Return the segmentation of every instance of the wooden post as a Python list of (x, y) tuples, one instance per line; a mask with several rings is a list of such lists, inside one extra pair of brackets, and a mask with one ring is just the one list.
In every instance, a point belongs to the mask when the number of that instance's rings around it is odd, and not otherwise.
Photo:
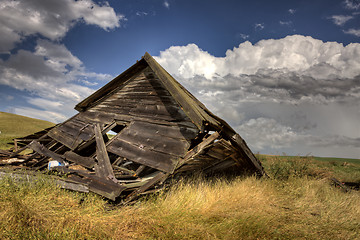
[(14, 139), (14, 151), (17, 152), (18, 148), (17, 139)]

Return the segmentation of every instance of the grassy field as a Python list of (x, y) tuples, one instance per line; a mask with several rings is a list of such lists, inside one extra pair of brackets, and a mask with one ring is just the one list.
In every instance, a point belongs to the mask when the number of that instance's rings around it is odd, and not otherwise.
[(0, 180), (0, 239), (360, 239), (360, 195), (358, 191), (344, 192), (332, 185), (328, 178), (334, 176), (339, 178), (345, 176), (352, 181), (360, 181), (360, 162), (351, 163), (351, 165), (335, 165), (330, 161), (319, 161), (313, 158), (258, 155), (271, 178), (258, 179), (254, 177), (236, 178), (231, 180), (194, 178), (180, 181), (171, 187), (168, 191), (142, 199), (134, 205), (122, 207), (111, 204), (95, 194), (83, 194), (59, 189), (44, 176), (35, 183), (14, 183), (11, 179)]
[(184, 179), (176, 182), (166, 191), (144, 198), (130, 206), (117, 206), (94, 194), (83, 194), (60, 189), (45, 175), (41, 174), (36, 182), (15, 182), (9, 178), (0, 180), (0, 239), (360, 239), (360, 192), (354, 190), (346, 193), (334, 186), (328, 178), (335, 177), (341, 181), (360, 182), (360, 159), (347, 159), (257, 155), (270, 178), (240, 177), (232, 179), (215, 178), (207, 179), (198, 176), (191, 179)]
[(9, 148), (13, 146), (6, 143), (11, 142), (13, 138), (25, 136), (55, 125), (55, 124), (47, 121), (26, 117), (10, 113), (0, 112), (0, 148), (5, 149)]

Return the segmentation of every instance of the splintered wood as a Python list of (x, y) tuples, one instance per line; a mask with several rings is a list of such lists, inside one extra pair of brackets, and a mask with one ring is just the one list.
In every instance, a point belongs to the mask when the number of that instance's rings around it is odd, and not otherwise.
[[(25, 146), (12, 152), (0, 151), (0, 159), (7, 159), (17, 157), (23, 159), (13, 164), (20, 168), (55, 171), (66, 178), (58, 181), (63, 188), (94, 192), (112, 200), (119, 200), (124, 203), (130, 202), (142, 194), (152, 192), (162, 188), (174, 178), (185, 175), (203, 172), (207, 174), (221, 173), (244, 174), (256, 174), (260, 176), (265, 174), (260, 162), (256, 158), (241, 137), (224, 121), (213, 114), (163, 69), (147, 52), (144, 58), (79, 104), (74, 108), (80, 112), (58, 126), (20, 139)], [(19, 154), (25, 149), (31, 149), (34, 153), (24, 156)], [(0, 161), (0, 165), (10, 166), (12, 163), (5, 163)], [(49, 162), (57, 161), (58, 166), (52, 166)]]

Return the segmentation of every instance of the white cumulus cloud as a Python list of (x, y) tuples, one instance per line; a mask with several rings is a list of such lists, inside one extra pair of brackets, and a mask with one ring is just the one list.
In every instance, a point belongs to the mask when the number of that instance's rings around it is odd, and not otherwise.
[[(86, 86), (95, 85), (97, 80), (110, 80), (112, 76), (105, 74), (100, 74), (87, 71), (80, 60), (76, 57), (62, 44), (58, 44), (45, 40), (38, 40), (37, 44), (35, 48), (35, 52), (24, 50), (20, 50), (15, 54), (10, 56), (6, 61), (2, 61), (0, 65), (0, 84), (9, 86), (21, 91), (25, 91), (31, 94), (33, 98), (27, 99), (28, 103), (35, 107), (32, 113), (29, 107), (25, 108), (22, 107), (13, 109), (13, 113), (23, 114), (34, 117), (37, 113), (39, 118), (57, 122), (65, 120), (64, 115), (68, 117), (76, 112), (73, 109), (74, 105), (91, 94), (94, 90)], [(45, 112), (40, 114), (41, 110)]]
[(165, 51), (162, 51), (157, 59), (162, 65), (172, 73), (187, 78), (197, 75), (204, 75), (208, 80), (217, 75), (224, 77), (229, 74), (236, 76), (243, 74), (251, 75), (266, 70), (271, 70), (283, 72), (294, 72), (300, 75), (318, 78), (330, 79), (339, 78), (352, 78), (360, 74), (360, 44), (354, 43), (344, 46), (340, 43), (332, 42), (325, 42), (309, 37), (298, 35), (294, 35), (279, 39), (274, 39), (262, 40), (255, 44), (247, 41), (232, 49), (226, 51), (225, 57), (215, 57), (204, 51), (194, 44), (190, 44), (186, 46), (175, 46), (171, 47)]
[[(360, 43), (354, 43), (346, 45), (334, 42), (325, 42), (309, 37), (298, 35), (294, 35), (279, 39), (273, 39), (263, 40), (253, 44), (247, 41), (232, 49), (227, 50), (224, 57), (216, 57), (201, 49), (195, 43), (184, 46), (173, 46), (160, 53), (156, 60), (214, 113), (223, 118), (243, 136), (253, 150), (269, 152), (275, 149), (289, 151), (294, 154), (306, 154), (310, 152), (314, 154), (324, 154), (325, 149), (338, 149), (331, 152), (337, 156), (357, 157), (357, 149), (360, 143), (360, 129), (358, 123), (360, 112), (357, 106), (360, 101)], [(305, 152), (291, 152), (291, 149), (301, 149)]]
[(16, 0), (4, 0), (0, 2), (0, 35), (2, 36), (0, 40), (0, 52), (7, 52), (15, 46), (15, 43), (22, 41), (27, 36), (36, 34), (40, 34), (49, 39), (54, 40), (61, 39), (76, 22), (82, 21), (88, 24), (96, 25), (106, 30), (112, 29), (120, 26), (120, 22), (126, 18), (122, 15), (116, 14), (114, 10), (106, 2), (102, 5), (97, 4), (90, 0), (28, 0), (24, 1)]
[[(0, 4), (0, 52), (9, 54), (8, 58), (0, 61), (0, 84), (11, 87), (26, 93), (26, 100), (29, 107), (11, 107), (12, 112), (57, 122), (62, 121), (76, 112), (72, 109), (75, 104), (91, 94), (94, 90), (88, 86), (95, 86), (98, 80), (110, 80), (111, 76), (107, 74), (101, 74), (87, 71), (81, 60), (72, 54), (61, 41), (71, 27), (78, 23), (87, 24), (97, 26), (107, 31), (119, 27), (122, 21), (126, 20), (125, 16), (115, 13), (114, 9), (106, 2), (96, 3), (91, 0), (2, 0)], [(18, 49), (11, 51), (18, 43), (27, 41), (30, 35), (36, 40), (35, 48), (30, 50)]]

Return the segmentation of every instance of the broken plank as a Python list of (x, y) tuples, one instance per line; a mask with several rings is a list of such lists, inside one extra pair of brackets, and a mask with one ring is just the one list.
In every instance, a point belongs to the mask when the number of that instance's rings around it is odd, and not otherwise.
[(60, 167), (55, 167), (52, 169), (63, 173), (65, 173), (76, 174), (83, 177), (79, 182), (86, 183), (89, 188), (89, 190), (93, 192), (103, 196), (114, 201), (121, 193), (126, 187), (122, 185), (116, 183), (111, 180), (105, 179), (97, 176), (91, 175), (90, 174), (80, 170), (67, 169), (67, 168), (59, 166)]
[(81, 127), (72, 126), (70, 123), (68, 123), (58, 127), (58, 130), (65, 132), (69, 135), (73, 137), (75, 139), (79, 138), (82, 140), (86, 141), (92, 138), (94, 134), (90, 127), (90, 125), (85, 125)]
[(144, 115), (150, 115), (169, 116), (175, 119), (188, 119), (188, 117), (182, 110), (179, 106), (165, 105), (142, 105), (138, 104), (136, 108), (132, 108), (129, 112), (133, 115), (139, 115), (137, 114)]
[[(140, 132), (146, 132), (151, 135), (157, 135), (170, 138), (181, 139), (189, 141), (197, 136), (198, 132), (199, 132), (198, 129), (189, 127), (183, 126), (179, 124), (179, 125), (172, 125), (164, 123), (150, 122), (134, 121), (134, 122), (130, 127), (129, 125), (129, 129)], [(125, 132), (128, 129), (124, 129)]]
[(134, 121), (138, 121), (152, 123), (161, 125), (174, 126), (190, 128), (196, 130), (197, 130), (196, 126), (190, 121), (172, 122), (157, 119), (140, 117), (141, 116), (133, 116), (125, 114), (119, 114), (109, 113), (101, 111), (94, 112), (89, 109), (90, 110), (82, 113), (82, 116), (89, 120), (87, 121), (98, 122), (107, 123), (107, 124), (111, 123), (113, 119), (126, 121), (129, 122)]
[(136, 176), (137, 176), (147, 167), (143, 165), (142, 165), (141, 164), (135, 172)]
[(96, 176), (87, 176), (89, 177), (84, 178), (89, 180), (88, 184), (89, 190), (93, 192), (108, 198), (114, 201), (121, 193), (126, 187), (123, 186), (115, 183), (113, 181), (104, 179)]
[(143, 129), (137, 129), (135, 125), (130, 125), (122, 131), (115, 137), (114, 136), (113, 142), (115, 142), (119, 139), (133, 144), (139, 146), (144, 146), (144, 148), (152, 149), (158, 152), (174, 155), (182, 157), (186, 152), (190, 145), (190, 143), (184, 139), (179, 139), (171, 138), (162, 135), (156, 134), (156, 129), (149, 129), (151, 128)]
[(94, 167), (95, 163), (95, 160), (92, 158), (88, 157), (84, 157), (77, 154), (71, 151), (66, 151), (64, 155), (65, 159), (69, 161), (80, 165), (87, 168), (91, 168)]
[(153, 186), (157, 183), (162, 181), (169, 175), (162, 172), (158, 172), (154, 177), (145, 184), (132, 192), (132, 193), (127, 196), (125, 200), (124, 204), (128, 203), (138, 196), (138, 195), (147, 190)]
[(239, 134), (235, 133), (231, 138), (231, 141), (237, 145), (242, 152), (243, 155), (245, 159), (247, 159), (250, 163), (254, 164), (253, 165), (261, 176), (265, 176), (268, 177), (268, 176), (265, 171), (258, 159), (256, 158), (247, 145), (245, 141), (241, 138)]
[(132, 170), (126, 169), (128, 168), (117, 166), (112, 167), (115, 169), (113, 170), (116, 170), (128, 173), (129, 174), (132, 176), (136, 176), (136, 172)]
[(236, 164), (236, 162), (232, 159), (226, 159), (222, 161), (220, 161), (204, 169), (203, 172), (206, 173), (218, 172), (226, 169), (231, 170)]
[(34, 140), (27, 146), (36, 152), (42, 155), (49, 157), (62, 163), (64, 163), (63, 160), (64, 160), (62, 156), (47, 149), (46, 147)]
[(64, 132), (57, 128), (55, 128), (50, 131), (49, 131), (48, 135), (55, 140), (63, 144), (73, 150), (82, 142), (83, 142), (83, 140), (78, 138), (79, 139), (75, 139), (70, 135)]
[(119, 166), (121, 164), (123, 164), (121, 163), (125, 160), (124, 159), (123, 157), (117, 157), (117, 159), (111, 164), (114, 166)]
[(109, 179), (115, 179), (115, 177), (113, 171), (108, 154), (106, 148), (103, 138), (101, 129), (100, 124), (96, 123), (94, 127), (95, 138), (96, 142), (96, 154), (98, 162), (98, 163), (95, 167), (96, 172), (97, 176)]
[(158, 152), (148, 149), (141, 145), (139, 146), (133, 144), (122, 140), (118, 139), (111, 144), (107, 146), (108, 151), (118, 155), (126, 158), (130, 160), (165, 172), (171, 172), (173, 171), (176, 160), (178, 157), (174, 156), (164, 153)]
[(177, 169), (179, 167), (196, 156), (197, 155), (201, 154), (204, 149), (210, 144), (216, 140), (220, 135), (218, 132), (216, 132), (206, 138), (200, 143), (188, 152), (183, 159), (180, 160), (177, 165)]

